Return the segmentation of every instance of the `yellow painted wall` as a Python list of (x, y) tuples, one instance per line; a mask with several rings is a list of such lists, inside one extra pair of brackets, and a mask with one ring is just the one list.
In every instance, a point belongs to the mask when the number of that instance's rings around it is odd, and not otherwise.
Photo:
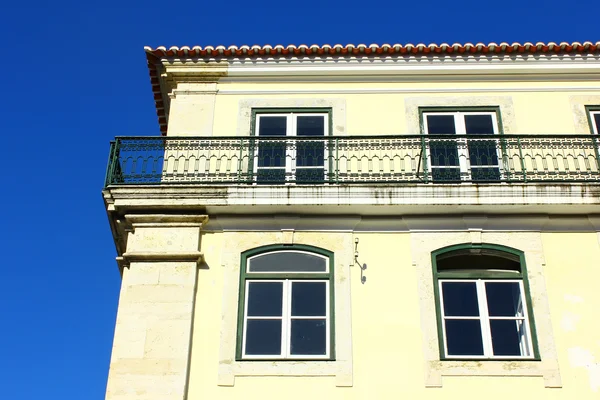
[[(200, 270), (195, 311), (188, 399), (278, 399), (284, 398), (343, 399), (481, 399), (531, 398), (548, 399), (598, 399), (600, 395), (600, 299), (599, 293), (600, 271), (600, 239), (596, 233), (542, 233), (545, 263), (544, 273), (563, 386), (558, 389), (545, 388), (542, 377), (443, 377), (443, 388), (425, 388), (424, 357), (419, 304), (418, 275), (412, 262), (410, 233), (363, 233), (354, 235), (359, 241), (360, 260), (368, 265), (365, 284), (360, 284), (360, 269), (350, 268), (354, 381), (352, 387), (336, 387), (334, 377), (236, 377), (234, 387), (217, 386), (224, 290), (231, 282), (226, 282), (227, 270), (236, 266), (222, 265), (222, 255), (231, 245), (222, 233), (204, 233), (201, 244), (208, 268)], [(228, 240), (242, 242), (249, 233), (229, 234)], [(306, 235), (315, 239), (315, 246), (326, 232)], [(258, 236), (252, 234), (255, 245)]]
[[(572, 106), (573, 97), (583, 97), (581, 110), (585, 104), (600, 105), (600, 91), (568, 91), (573, 87), (595, 86), (596, 82), (448, 82), (441, 83), (429, 82), (397, 83), (265, 83), (261, 84), (225, 83), (219, 84), (220, 91), (216, 98), (213, 131), (216, 136), (233, 136), (238, 135), (237, 116), (240, 100), (255, 99), (344, 99), (346, 103), (347, 134), (353, 135), (388, 134), (419, 134), (419, 131), (407, 131), (405, 103), (416, 98), (424, 99), (445, 98), (449, 100), (448, 106), (452, 106), (452, 99), (469, 101), (479, 98), (507, 98), (512, 102), (514, 113), (514, 133), (525, 134), (559, 134), (582, 133), (579, 125), (583, 122), (587, 125), (586, 121), (578, 121), (574, 116)], [(402, 93), (348, 93), (344, 91), (353, 90), (398, 90)], [(338, 93), (287, 94), (285, 91), (307, 91), (342, 90)], [(228, 91), (256, 91), (251, 94), (227, 94)], [(493, 101), (483, 102), (489, 106), (497, 105)], [(272, 94), (268, 91), (283, 91), (283, 93)], [(474, 101), (472, 105), (481, 105)], [(427, 93), (423, 90), (434, 90)], [(589, 128), (583, 131), (589, 132)]]

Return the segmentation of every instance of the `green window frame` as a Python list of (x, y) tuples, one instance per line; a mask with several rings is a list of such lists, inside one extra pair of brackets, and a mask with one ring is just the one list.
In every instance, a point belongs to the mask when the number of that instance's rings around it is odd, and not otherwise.
[(470, 243), (450, 246), (432, 252), (435, 303), (437, 320), (440, 360), (506, 360), (535, 361), (540, 360), (524, 252), (505, 246), (490, 244), (474, 244)]
[[(321, 184), (330, 181), (333, 161), (331, 156), (333, 149), (332, 143), (324, 138), (332, 135), (332, 108), (252, 108), (250, 134), (254, 137), (261, 137), (261, 141), (251, 142), (249, 171), (254, 183), (263, 184)], [(324, 120), (322, 126), (322, 135), (314, 134), (316, 130), (309, 127), (311, 123), (317, 123), (321, 116)], [(270, 118), (272, 127), (269, 131), (261, 131), (261, 127), (266, 118)], [(277, 128), (277, 123), (273, 124), (277, 118), (284, 125)]]
[(587, 117), (591, 133), (596, 135), (600, 135), (600, 105), (591, 105), (585, 107)]
[(330, 361), (335, 360), (334, 275), (334, 253), (318, 247), (305, 245), (268, 245), (245, 251), (241, 255), (236, 357), (237, 361), (255, 360), (266, 361), (309, 360)]
[[(423, 170), (427, 179), (430, 175), (433, 182), (444, 183), (454, 183), (467, 181), (482, 182), (500, 182), (505, 174), (503, 166), (505, 165), (504, 155), (503, 128), (499, 106), (484, 106), (482, 107), (419, 107), (419, 120), (421, 132), (423, 136), (424, 165)], [(444, 128), (438, 131), (434, 130), (431, 118), (443, 119), (451, 119), (452, 123)], [(485, 130), (477, 131), (473, 129), (482, 129), (485, 125), (489, 125)]]

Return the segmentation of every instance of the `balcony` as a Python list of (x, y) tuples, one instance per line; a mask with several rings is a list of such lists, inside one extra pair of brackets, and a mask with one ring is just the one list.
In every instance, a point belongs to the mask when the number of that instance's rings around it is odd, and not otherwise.
[[(277, 215), (311, 215), (331, 228), (332, 218), (338, 223), (341, 216), (361, 216), (364, 225), (365, 218), (382, 218), (390, 224), (389, 229), (400, 229), (395, 216), (430, 216), (438, 226), (443, 218), (453, 215), (501, 215), (500, 221), (508, 221), (508, 216), (522, 222), (532, 215), (600, 215), (599, 139), (592, 135), (450, 135), (401, 135), (395, 136), (263, 137), (118, 137), (111, 145), (104, 194), (107, 209), (120, 215), (142, 212), (199, 212), (211, 215), (212, 225), (218, 220), (223, 228), (225, 216), (261, 215), (260, 221), (272, 220)], [(257, 229), (256, 218), (235, 227), (246, 229)]]
[(600, 174), (599, 140), (592, 135), (405, 135), (401, 136), (286, 137), (118, 137), (111, 145), (105, 187), (127, 185), (171, 185), (175, 184), (214, 185), (366, 185), (447, 184), (555, 183), (598, 182)]

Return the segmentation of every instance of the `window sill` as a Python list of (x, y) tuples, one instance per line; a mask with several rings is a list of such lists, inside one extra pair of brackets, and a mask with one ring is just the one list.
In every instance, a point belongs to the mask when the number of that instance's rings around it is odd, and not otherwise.
[(235, 377), (240, 376), (248, 377), (257, 376), (326, 376), (336, 377), (336, 386), (341, 387), (347, 387), (352, 386), (352, 369), (351, 362), (337, 361), (288, 361), (284, 360), (268, 361), (235, 361), (228, 363), (224, 361), (220, 363), (219, 367), (218, 386), (234, 386), (235, 382)]
[(425, 387), (442, 387), (442, 376), (486, 376), (543, 377), (544, 381), (544, 386), (548, 388), (558, 388), (562, 387), (561, 379), (556, 363), (530, 360), (500, 360), (483, 359), (477, 360), (428, 361), (427, 368)]

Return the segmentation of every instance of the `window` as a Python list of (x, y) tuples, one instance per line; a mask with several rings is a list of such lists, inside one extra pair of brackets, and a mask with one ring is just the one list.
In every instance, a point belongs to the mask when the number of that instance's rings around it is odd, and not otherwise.
[(239, 315), (237, 358), (240, 360), (283, 359), (293, 360), (297, 359), (328, 360), (333, 359), (333, 272), (331, 267), (333, 254), (327, 251), (307, 246), (297, 245), (293, 246), (268, 246), (242, 254), (240, 297), (244, 301), (240, 304)]
[(434, 181), (442, 182), (479, 181), (500, 181), (501, 171), (499, 144), (497, 140), (490, 140), (486, 137), (499, 134), (497, 110), (467, 111), (452, 111), (422, 110), (422, 124), (424, 133), (428, 135), (427, 142), (427, 161)]
[(586, 107), (588, 114), (590, 122), (591, 129), (593, 134), (600, 135), (600, 106), (596, 107)]
[(265, 184), (298, 183), (323, 183), (327, 172), (325, 160), (327, 158), (324, 137), (329, 135), (330, 111), (305, 109), (301, 111), (292, 112), (271, 110), (254, 110), (254, 133), (260, 139), (255, 147), (252, 162), (255, 182)]
[(454, 246), (434, 252), (433, 259), (438, 325), (440, 340), (440, 352), (442, 359), (538, 359), (534, 328), (523, 254), (517, 250), (491, 245), (470, 245), (468, 246)]

